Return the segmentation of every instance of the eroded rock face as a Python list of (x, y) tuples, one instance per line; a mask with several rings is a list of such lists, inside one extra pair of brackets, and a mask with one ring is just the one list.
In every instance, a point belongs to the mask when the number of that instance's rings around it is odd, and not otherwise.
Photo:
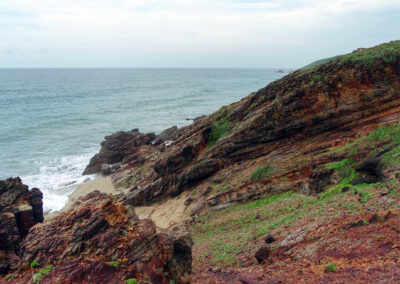
[[(132, 206), (114, 196), (94, 191), (75, 203), (71, 210), (56, 217), (39, 226), (35, 226), (21, 243), (20, 254), (19, 270), (24, 271), (33, 260), (37, 260), (42, 266), (53, 265), (54, 269), (45, 279), (50, 283), (125, 283), (126, 279), (135, 278), (140, 283), (170, 283), (170, 279), (177, 283), (189, 283), (190, 279), (192, 257), (191, 252), (192, 241), (190, 235), (183, 226), (172, 231), (159, 231), (150, 219), (139, 220)], [(25, 276), (21, 275), (16, 281), (23, 281)]]
[(154, 133), (142, 134), (138, 129), (134, 129), (128, 132), (120, 131), (113, 134), (105, 137), (105, 141), (101, 143), (102, 149), (101, 147), (100, 153), (96, 154), (90, 161), (83, 174), (91, 174), (100, 172), (102, 169), (102, 165), (107, 164), (113, 164), (121, 162), (124, 158), (135, 153), (138, 147), (150, 144), (150, 142), (156, 138), (156, 136)]
[(19, 247), (20, 242), (28, 233), (32, 226), (40, 222), (43, 222), (43, 211), (42, 194), (39, 189), (35, 188), (29, 191), (27, 185), (22, 184), (22, 180), (18, 177), (0, 181), (0, 274), (6, 274), (11, 267), (15, 265), (17, 258), (15, 254)]

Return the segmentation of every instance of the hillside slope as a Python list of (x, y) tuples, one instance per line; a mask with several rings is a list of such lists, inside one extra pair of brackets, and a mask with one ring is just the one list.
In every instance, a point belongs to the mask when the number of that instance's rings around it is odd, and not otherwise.
[[(147, 284), (155, 274), (163, 284), (172, 279), (177, 283), (267, 283), (396, 283), (400, 281), (400, 211), (398, 207), (400, 196), (400, 40), (361, 50), (292, 73), (237, 102), (222, 108), (211, 115), (199, 118), (192, 124), (181, 129), (171, 128), (158, 135), (141, 133), (136, 129), (107, 136), (100, 152), (92, 159), (85, 173), (101, 172), (111, 176), (114, 184), (121, 193), (117, 198), (95, 194), (79, 201), (71, 212), (64, 213), (41, 226), (35, 225), (22, 244), (22, 255), (31, 261), (38, 257), (71, 273), (69, 261), (82, 261), (82, 275), (71, 277), (59, 270), (47, 279), (86, 279), (78, 277), (94, 276), (91, 259), (95, 256), (101, 272), (97, 277), (105, 275), (116, 283), (123, 283), (123, 278), (134, 277)], [(168, 216), (167, 204), (179, 206), (180, 222), (185, 222), (194, 242), (190, 253), (191, 239), (186, 234), (184, 250), (179, 246), (172, 248), (167, 241), (167, 232), (156, 233), (155, 225), (149, 220), (138, 221), (132, 207), (139, 212), (145, 206), (154, 216), (162, 214)], [(158, 264), (155, 273), (139, 242), (130, 241), (133, 234), (140, 239), (147, 239), (145, 228), (151, 228), (151, 238), (163, 254), (152, 247), (148, 258)], [(81, 232), (74, 224), (90, 223), (100, 217), (104, 226), (97, 227), (91, 239), (81, 238)], [(58, 243), (53, 235), (60, 231), (59, 238), (74, 236), (72, 245), (78, 244), (82, 255), (66, 254), (58, 259), (54, 252), (69, 252), (71, 244)], [(53, 254), (45, 255), (32, 243), (45, 243), (46, 238), (52, 241)], [(15, 279), (28, 279), (31, 272), (22, 261)], [(103, 263), (117, 256), (119, 264), (112, 269)], [(114, 241), (110, 247), (95, 246), (100, 239), (106, 245), (106, 237)], [(190, 279), (186, 272), (193, 256), (193, 271)], [(140, 258), (131, 257), (132, 246), (138, 250)], [(126, 223), (125, 212), (131, 212), (130, 224)], [(85, 212), (86, 220), (75, 219)], [(119, 232), (117, 241), (114, 232)], [(101, 211), (107, 204), (107, 211)]]

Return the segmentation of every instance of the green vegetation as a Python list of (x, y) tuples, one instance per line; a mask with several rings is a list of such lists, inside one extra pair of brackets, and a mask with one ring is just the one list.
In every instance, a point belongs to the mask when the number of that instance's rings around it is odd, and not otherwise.
[(341, 179), (341, 182), (335, 186), (320, 194), (320, 198), (327, 198), (327, 199), (331, 198), (339, 193), (341, 193), (344, 187), (351, 186), (350, 182), (356, 177), (356, 172), (354, 166), (354, 162), (348, 159), (343, 159), (342, 161), (330, 163), (324, 166), (328, 169), (333, 169), (337, 170)]
[(391, 42), (382, 44), (372, 48), (360, 49), (355, 52), (342, 56), (340, 60), (341, 63), (361, 63), (366, 64), (370, 66), (377, 60), (382, 58), (385, 62), (390, 63), (395, 61), (399, 59), (400, 55), (400, 41), (393, 41)]
[(36, 259), (32, 261), (30, 265), (31, 269), (41, 266), (40, 265), (39, 263)]
[(276, 230), (289, 227), (300, 219), (319, 215), (324, 212), (331, 202), (337, 202), (337, 208), (342, 202), (342, 200), (347, 194), (331, 201), (323, 200), (314, 197), (288, 191), (280, 194), (276, 194), (269, 197), (242, 204), (236, 204), (222, 211), (216, 212), (212, 212), (197, 216), (195, 221), (191, 226), (191, 230), (196, 246), (202, 247), (202, 254), (197, 257), (194, 261), (201, 262), (207, 261), (209, 264), (221, 266), (238, 266), (243, 265), (236, 257), (239, 252), (249, 249), (254, 249), (258, 246), (257, 239)]
[(34, 282), (36, 283), (40, 283), (42, 281), (43, 275), (48, 276), (46, 275), (50, 275), (49, 274), (53, 268), (53, 266), (51, 265), (49, 265), (39, 271), (35, 276), (34, 278)]
[[(360, 201), (361, 203), (365, 203), (369, 201), (371, 198), (369, 191), (361, 189), (362, 188), (356, 188), (354, 191), (355, 194), (359, 194), (361, 196)], [(361, 187), (364, 185), (360, 185)]]
[(15, 275), (14, 274), (10, 274), (6, 276), (6, 279), (11, 279), (15, 277)]
[(268, 165), (269, 166), (264, 166), (256, 168), (252, 173), (250, 177), (250, 180), (253, 182), (269, 177), (274, 170), (274, 169), (272, 166)]
[(330, 264), (326, 267), (326, 271), (329, 272), (333, 272), (337, 270), (337, 268), (334, 264)]
[(300, 69), (301, 70), (305, 70), (312, 69), (319, 66), (330, 62), (335, 59), (339, 58), (341, 56), (333, 56), (335, 57), (331, 57), (318, 60), (312, 63), (307, 65)]
[(117, 263), (119, 262), (114, 261), (110, 261), (108, 264), (111, 266), (115, 267), (116, 268), (117, 268), (119, 264)]
[(229, 129), (229, 125), (230, 113), (228, 112), (225, 117), (222, 118), (216, 121), (214, 121), (214, 124), (208, 138), (207, 145), (207, 149), (209, 149), (216, 144), (219, 139), (223, 138), (227, 134)]
[(128, 284), (136, 284), (137, 282), (138, 281), (134, 278), (131, 278), (124, 281)]

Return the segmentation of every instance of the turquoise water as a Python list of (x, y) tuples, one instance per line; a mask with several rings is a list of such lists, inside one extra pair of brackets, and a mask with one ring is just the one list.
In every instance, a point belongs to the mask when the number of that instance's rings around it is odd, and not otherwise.
[(58, 210), (67, 202), (67, 197), (77, 185), (95, 176), (80, 176), (90, 159), (99, 149), (104, 136), (119, 130), (129, 130), (137, 127), (143, 132), (158, 132), (173, 125), (184, 126), (191, 122), (187, 119), (210, 113), (222, 106), (238, 100), (252, 92), (283, 76), (274, 69), (0, 69), (0, 179), (12, 176), (22, 176), (23, 182), (33, 187), (39, 187), (44, 193), (45, 210)]

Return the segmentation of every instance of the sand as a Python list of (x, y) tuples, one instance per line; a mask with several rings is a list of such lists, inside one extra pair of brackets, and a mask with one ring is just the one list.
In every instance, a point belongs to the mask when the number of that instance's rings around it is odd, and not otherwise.
[[(140, 219), (152, 219), (158, 227), (166, 229), (174, 225), (183, 223), (189, 217), (188, 208), (184, 203), (188, 197), (188, 193), (186, 192), (175, 198), (170, 199), (148, 206), (136, 206), (135, 211)], [(93, 191), (98, 190), (105, 193), (118, 194), (123, 191), (116, 190), (112, 182), (111, 177), (101, 177), (94, 180), (82, 184), (77, 187), (73, 193), (69, 195), (69, 202), (59, 211), (53, 212), (45, 216), (45, 219), (49, 219), (69, 210), (71, 207), (79, 198), (84, 196)]]
[(187, 198), (187, 193), (183, 193), (178, 197), (174, 198), (149, 206), (136, 206), (135, 211), (139, 218), (142, 219), (148, 218), (153, 220), (155, 222), (156, 226), (165, 229), (177, 224), (183, 223), (189, 216), (188, 212), (187, 207), (184, 203)]
[(69, 195), (69, 200), (67, 204), (60, 210), (60, 212), (64, 212), (68, 211), (71, 207), (79, 198), (84, 196), (91, 192), (97, 190), (101, 192), (114, 194), (118, 194), (119, 192), (120, 191), (116, 191), (112, 183), (111, 177), (101, 177), (94, 180), (81, 184), (75, 189), (73, 193)]

